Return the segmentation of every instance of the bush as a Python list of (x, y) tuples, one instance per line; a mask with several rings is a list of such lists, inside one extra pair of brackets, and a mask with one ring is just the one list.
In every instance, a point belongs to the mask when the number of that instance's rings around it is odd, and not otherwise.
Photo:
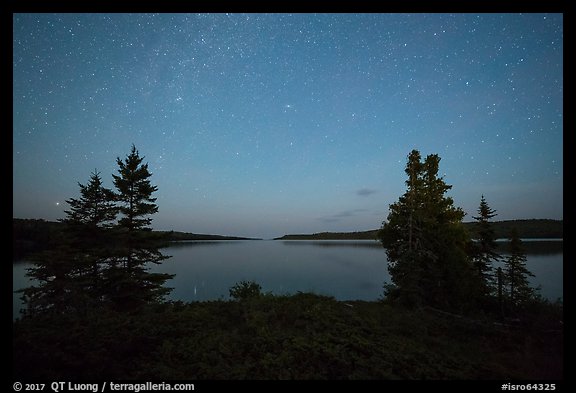
[(253, 281), (247, 281), (243, 280), (233, 285), (229, 290), (230, 297), (236, 300), (243, 300), (258, 297), (262, 295), (261, 290), (261, 286)]

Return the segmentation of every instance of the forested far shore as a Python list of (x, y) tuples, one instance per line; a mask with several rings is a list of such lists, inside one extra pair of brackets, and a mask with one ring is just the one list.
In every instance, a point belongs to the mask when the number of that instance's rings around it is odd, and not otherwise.
[[(64, 224), (60, 222), (37, 219), (25, 219), (13, 218), (13, 255), (17, 257), (32, 252), (40, 251), (51, 247), (57, 243), (62, 231)], [(514, 227), (521, 238), (530, 239), (538, 238), (545, 239), (563, 239), (563, 220), (541, 219), (523, 219), (521, 220), (513, 220), (495, 221), (491, 223), (494, 229), (496, 238), (507, 238)], [(310, 234), (291, 234), (276, 238), (273, 240), (376, 240), (378, 230), (369, 230), (367, 231), (343, 232), (325, 232)], [(152, 231), (167, 241), (202, 240), (261, 240), (252, 238), (222, 235), (202, 234), (173, 231)], [(477, 238), (478, 222), (465, 222), (464, 224), (473, 239)]]
[[(13, 238), (13, 256), (17, 258), (32, 252), (42, 251), (56, 246), (61, 238), (65, 223), (54, 221), (48, 221), (41, 219), (25, 219), (13, 218), (13, 224), (12, 228)], [(259, 240), (250, 238), (242, 237), (182, 232), (174, 231), (151, 231), (156, 234), (159, 240), (163, 240), (167, 242), (174, 241), (199, 240)]]
[[(508, 238), (513, 228), (515, 227), (520, 238), (529, 239), (563, 239), (563, 220), (541, 219), (522, 219), (520, 220), (510, 220), (496, 221), (490, 222), (495, 233), (495, 237), (503, 239)], [(373, 230), (352, 232), (325, 232), (310, 234), (288, 234), (273, 240), (375, 240), (377, 237), (378, 229)], [(478, 239), (478, 222), (464, 222), (463, 224), (469, 232), (472, 239)]]
[(187, 232), (169, 231), (153, 231), (153, 232), (161, 234), (165, 236), (168, 241), (176, 241), (199, 240), (260, 240), (262, 239), (242, 237), (222, 235), (202, 234), (191, 233)]

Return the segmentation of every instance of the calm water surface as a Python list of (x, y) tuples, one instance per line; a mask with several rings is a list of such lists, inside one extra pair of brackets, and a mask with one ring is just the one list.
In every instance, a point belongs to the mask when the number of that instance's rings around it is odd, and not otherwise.
[[(252, 280), (258, 282), (264, 291), (276, 294), (291, 294), (301, 291), (333, 296), (339, 300), (377, 300), (383, 293), (383, 283), (391, 280), (387, 271), (386, 254), (380, 243), (373, 241), (189, 241), (172, 243), (169, 247), (162, 249), (163, 254), (172, 256), (160, 265), (151, 265), (151, 271), (176, 274), (174, 279), (167, 281), (167, 286), (174, 288), (168, 298), (175, 300), (194, 301), (228, 299), (228, 289), (240, 280)], [(558, 242), (525, 242), (527, 255), (527, 266), (536, 276), (531, 280), (533, 285), (541, 285), (541, 295), (552, 300), (563, 297), (563, 251)], [(26, 270), (32, 264), (22, 262), (13, 264), (13, 285), (15, 290), (31, 285), (25, 276)], [(19, 294), (15, 294), (13, 301), (13, 316), (17, 317), (20, 306)]]

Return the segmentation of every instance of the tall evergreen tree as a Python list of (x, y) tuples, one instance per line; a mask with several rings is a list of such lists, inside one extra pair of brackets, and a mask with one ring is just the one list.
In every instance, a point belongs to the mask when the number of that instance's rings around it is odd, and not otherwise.
[(151, 185), (150, 180), (151, 174), (148, 169), (148, 164), (142, 164), (144, 157), (140, 157), (136, 147), (132, 145), (131, 151), (124, 161), (117, 157), (118, 175), (113, 175), (114, 183), (117, 190), (116, 199), (120, 204), (119, 209), (123, 216), (118, 223), (118, 247), (115, 258), (110, 261), (110, 267), (107, 271), (108, 291), (111, 302), (118, 308), (125, 310), (134, 310), (143, 304), (160, 301), (171, 289), (163, 287), (164, 282), (174, 276), (169, 274), (149, 273), (147, 265), (152, 262), (158, 264), (169, 257), (163, 255), (158, 249), (160, 244), (148, 226), (152, 220), (149, 216), (158, 211), (158, 206), (154, 203), (156, 199), (151, 194), (158, 190), (156, 186)]
[(472, 217), (477, 221), (478, 229), (478, 239), (474, 244), (472, 250), (472, 259), (474, 268), (482, 281), (483, 287), (483, 292), (487, 294), (495, 290), (495, 278), (493, 272), (493, 262), (498, 261), (501, 257), (496, 251), (497, 246), (495, 233), (490, 220), (496, 216), (496, 211), (490, 208), (482, 194), (477, 216)]
[(99, 304), (105, 296), (102, 277), (108, 261), (114, 256), (110, 245), (113, 241), (113, 235), (109, 230), (118, 213), (115, 203), (115, 196), (111, 189), (104, 187), (99, 173), (96, 169), (91, 175), (89, 183), (85, 185), (78, 183), (81, 195), (79, 199), (71, 198), (66, 201), (70, 206), (70, 210), (65, 211), (66, 217), (63, 221), (67, 226), (67, 235), (72, 243), (70, 251), (74, 262), (75, 268), (78, 272), (74, 277), (74, 284), (83, 290), (78, 296), (85, 298), (86, 306)]
[[(95, 171), (87, 185), (79, 184), (81, 197), (67, 199), (70, 206), (63, 221), (67, 227), (58, 247), (34, 257), (35, 264), (28, 275), (37, 280), (38, 284), (24, 290), (23, 299), (27, 305), (28, 315), (42, 313), (60, 314), (65, 313), (83, 314), (92, 307), (109, 305), (118, 310), (133, 311), (145, 304), (161, 301), (170, 290), (162, 285), (174, 275), (149, 272), (148, 263), (158, 263), (167, 258), (159, 250), (163, 242), (147, 227), (151, 222), (149, 215), (158, 212), (152, 193), (158, 189), (149, 182), (150, 172), (133, 144), (131, 152), (124, 162), (118, 158), (119, 175), (114, 176), (114, 183), (118, 191), (117, 195), (103, 186), (99, 173)], [(118, 210), (124, 215), (114, 228), (111, 223), (116, 217)], [(112, 201), (119, 201), (120, 207), (116, 206)]]
[(95, 227), (104, 227), (116, 219), (117, 209), (114, 203), (114, 193), (109, 189), (104, 187), (99, 172), (95, 170), (91, 175), (90, 182), (86, 185), (79, 183), (81, 197), (79, 199), (71, 198), (65, 201), (70, 205), (70, 210), (64, 211), (67, 217), (62, 221), (74, 225), (85, 225)]
[(389, 265), (388, 270), (396, 287), (387, 294), (411, 305), (429, 305), (442, 308), (461, 309), (472, 300), (468, 293), (473, 281), (470, 262), (465, 250), (468, 239), (461, 222), (465, 214), (461, 209), (454, 206), (452, 198), (445, 196), (446, 192), (452, 188), (438, 174), (440, 158), (436, 154), (428, 155), (422, 163), (419, 151), (413, 150), (409, 155), (405, 171), (408, 176), (407, 190), (396, 203), (391, 204), (388, 219), (383, 224), (378, 235), (387, 253)]
[(148, 170), (148, 164), (142, 164), (144, 157), (140, 157), (136, 147), (132, 144), (131, 152), (123, 162), (118, 156), (117, 160), (119, 175), (113, 175), (114, 184), (118, 191), (117, 195), (117, 199), (120, 204), (119, 210), (124, 215), (119, 222), (119, 226), (125, 228), (129, 231), (144, 229), (151, 223), (152, 219), (146, 216), (154, 214), (158, 211), (158, 206), (155, 204), (156, 198), (152, 197), (152, 193), (157, 191), (157, 187), (150, 184), (150, 180), (151, 174)]
[(505, 259), (504, 276), (504, 281), (508, 289), (508, 298), (512, 306), (516, 306), (525, 302), (533, 298), (535, 294), (534, 289), (529, 284), (528, 277), (534, 277), (533, 273), (528, 270), (526, 266), (526, 256), (524, 251), (522, 242), (515, 228), (510, 235), (510, 255)]
[(27, 305), (27, 314), (47, 313), (82, 313), (101, 301), (101, 283), (102, 265), (110, 255), (106, 246), (109, 239), (106, 228), (116, 217), (116, 208), (113, 202), (114, 196), (111, 190), (104, 187), (99, 173), (95, 170), (91, 175), (89, 183), (85, 185), (78, 183), (80, 190), (80, 198), (71, 198), (66, 201), (71, 207), (65, 211), (66, 218), (61, 221), (66, 225), (57, 247), (31, 257), (35, 264), (29, 271), (28, 275), (36, 280), (38, 284), (26, 289), (23, 297)]

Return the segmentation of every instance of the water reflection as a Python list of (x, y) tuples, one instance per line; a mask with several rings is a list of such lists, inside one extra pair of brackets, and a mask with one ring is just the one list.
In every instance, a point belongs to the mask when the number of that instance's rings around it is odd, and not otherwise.
[(169, 242), (167, 247), (172, 248), (183, 248), (203, 246), (210, 246), (225, 245), (238, 244), (245, 241), (233, 240), (184, 240), (178, 241)]
[[(534, 240), (526, 239), (522, 241), (524, 251), (528, 255), (548, 255), (559, 254), (563, 253), (563, 241), (559, 240)], [(498, 248), (498, 252), (505, 254), (505, 253), (509, 252), (509, 241), (497, 241)]]
[[(254, 280), (260, 283), (265, 291), (270, 291), (277, 294), (294, 293), (298, 291), (310, 291), (333, 296), (341, 300), (355, 299), (376, 300), (382, 295), (382, 286), (385, 281), (390, 282), (387, 266), (385, 250), (378, 241), (366, 240), (281, 240), (239, 241), (185, 242), (173, 243), (167, 253), (174, 257), (166, 263), (157, 268), (178, 274), (173, 281), (175, 298), (186, 300), (203, 300), (227, 298), (229, 287), (241, 279)], [(537, 276), (531, 279), (533, 286), (542, 286), (541, 295), (552, 300), (563, 296), (563, 243), (559, 241), (524, 241), (528, 267)], [(501, 254), (506, 257), (506, 244), (502, 244)]]
[[(262, 286), (263, 291), (278, 294), (291, 294), (301, 291), (333, 296), (339, 300), (376, 300), (382, 296), (384, 282), (390, 282), (387, 266), (385, 250), (379, 242), (370, 240), (337, 240), (333, 241), (303, 240), (276, 241), (272, 240), (229, 240), (207, 241), (174, 241), (161, 251), (172, 257), (159, 265), (149, 266), (151, 272), (177, 274), (166, 284), (174, 289), (170, 295), (172, 300), (197, 301), (228, 299), (229, 288), (240, 280), (254, 280)], [(533, 286), (542, 286), (541, 295), (551, 300), (563, 297), (563, 243), (558, 241), (524, 241), (527, 258), (527, 267), (536, 275), (530, 280)], [(25, 276), (26, 270), (32, 264), (24, 262), (13, 264), (13, 281), (14, 291), (32, 284)], [(14, 294), (13, 304), (15, 317), (20, 306), (19, 294)], [(506, 253), (504, 247), (501, 252), (505, 257)]]
[[(282, 243), (288, 246), (306, 246), (329, 247), (355, 247), (382, 248), (382, 244), (378, 241), (374, 240), (283, 240)], [(563, 240), (547, 240), (523, 239), (523, 247), (526, 254), (535, 255), (550, 255), (563, 253)], [(509, 251), (509, 241), (506, 239), (496, 241), (498, 252), (505, 254)]]
[(378, 248), (382, 249), (382, 244), (375, 240), (283, 240), (281, 241), (284, 245), (289, 246), (295, 245), (298, 246), (306, 246), (329, 247), (349, 247)]

